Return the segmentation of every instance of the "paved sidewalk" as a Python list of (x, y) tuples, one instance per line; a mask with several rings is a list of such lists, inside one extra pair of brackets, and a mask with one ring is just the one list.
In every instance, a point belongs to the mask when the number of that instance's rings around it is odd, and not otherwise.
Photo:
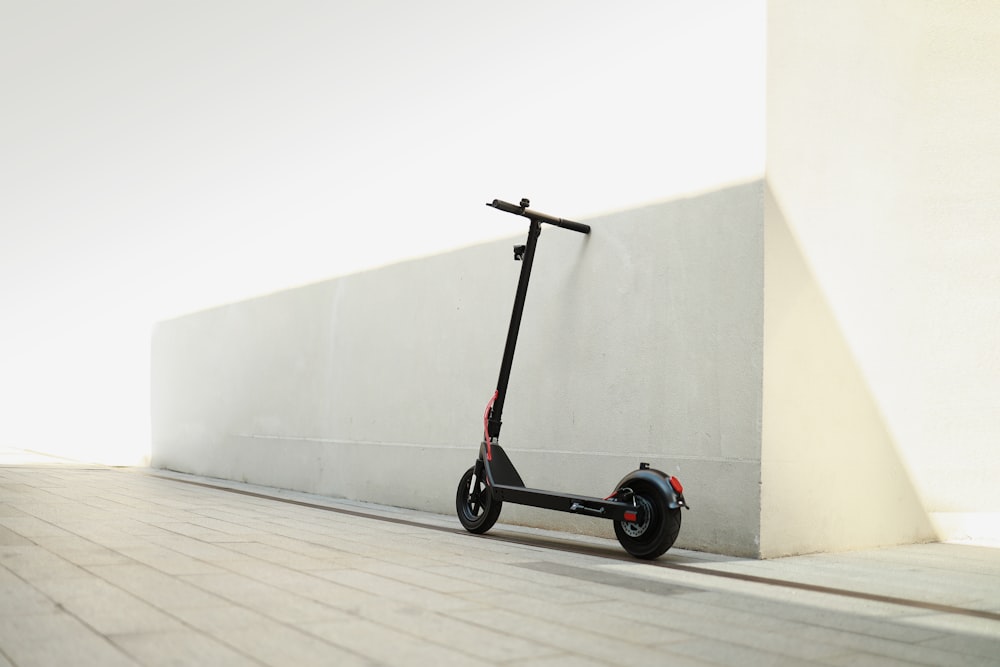
[(486, 538), (465, 534), (457, 519), (154, 471), (68, 464), (0, 449), (0, 667), (116, 665), (511, 665), (536, 667), (635, 665), (1000, 665), (1000, 549), (946, 543), (756, 562), (673, 549), (653, 565), (629, 560), (614, 542), (498, 525)]

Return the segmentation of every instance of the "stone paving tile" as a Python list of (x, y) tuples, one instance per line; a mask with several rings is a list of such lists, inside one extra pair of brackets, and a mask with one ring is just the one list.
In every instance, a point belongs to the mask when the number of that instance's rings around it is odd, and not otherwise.
[(550, 649), (582, 655), (600, 660), (617, 662), (627, 655), (630, 662), (642, 664), (666, 664), (663, 651), (631, 642), (628, 637), (611, 638), (606, 635), (597, 635), (587, 629), (577, 628), (562, 624), (559, 619), (547, 620), (536, 617), (527, 617), (520, 613), (503, 609), (493, 609), (479, 616), (472, 616), (466, 620), (522, 640), (533, 642)]
[(66, 531), (49, 522), (33, 516), (25, 515), (26, 516), (8, 517), (0, 517), (0, 526), (13, 533), (26, 538), (32, 538), (38, 536), (66, 536), (71, 535)]
[(460, 580), (446, 575), (427, 572), (417, 567), (412, 567), (409, 563), (405, 565), (382, 561), (371, 560), (358, 565), (359, 569), (372, 574), (445, 594), (473, 592), (481, 589), (481, 585), (474, 582)]
[(225, 606), (213, 607), (179, 608), (172, 611), (172, 615), (191, 628), (195, 628), (209, 635), (216, 636), (219, 632), (251, 627), (262, 627), (276, 622), (262, 614), (231, 603)]
[[(190, 524), (221, 533), (236, 536), (251, 537), (265, 534), (268, 532), (254, 525), (246, 525), (237, 520), (225, 520), (207, 517), (198, 512), (192, 512), (189, 516), (188, 521)], [(247, 523), (257, 524), (256, 520)]]
[(444, 562), (472, 569), (488, 569), (496, 566), (513, 564), (529, 560), (525, 555), (531, 553), (542, 554), (551, 553), (544, 549), (536, 548), (493, 539), (487, 539), (469, 534), (446, 534), (436, 533), (434, 539), (439, 545), (439, 559)]
[(121, 547), (118, 550), (121, 554), (131, 560), (148, 566), (165, 574), (177, 576), (191, 574), (210, 574), (222, 571), (219, 566), (192, 557), (166, 547), (152, 545), (147, 543), (141, 543), (136, 545)]
[(80, 501), (86, 506), (92, 508), (96, 508), (103, 511), (114, 513), (128, 509), (130, 509), (129, 505), (114, 499), (102, 496), (100, 492), (93, 494), (77, 494), (76, 500)]
[[(554, 655), (538, 658), (517, 659), (503, 664), (513, 667), (608, 667), (607, 663), (593, 660), (577, 655), (564, 654)], [(705, 663), (698, 663), (698, 667), (713, 667), (711, 666), (706, 666)], [(689, 667), (691, 666), (682, 664), (678, 667)]]
[[(25, 518), (31, 516), (9, 503), (14, 502), (14, 498), (10, 492), (10, 487), (15, 485), (6, 485), (0, 484), (0, 518)], [(27, 486), (25, 485), (16, 485), (19, 486)]]
[(929, 612), (906, 617), (905, 622), (907, 626), (932, 631), (935, 638), (952, 637), (986, 638), (992, 640), (1000, 640), (1000, 625), (997, 621), (984, 618), (961, 615)]
[(403, 552), (395, 552), (383, 560), (387, 562), (401, 562), (410, 567), (418, 568), (427, 573), (452, 578), (450, 572), (464, 567), (462, 561), (467, 560), (456, 556), (463, 553), (458, 547), (446, 554), (442, 554), (442, 550), (451, 549), (451, 545), (445, 543), (438, 546), (436, 553), (430, 550), (420, 549), (414, 549)]
[(949, 652), (962, 653), (987, 658), (991, 658), (1000, 663), (1000, 633), (994, 632), (993, 636), (951, 635), (921, 642), (918, 645)]
[(963, 544), (943, 543), (932, 544), (906, 545), (885, 549), (875, 549), (851, 553), (852, 560), (877, 562), (883, 565), (889, 564), (894, 568), (905, 566), (917, 567), (949, 572), (963, 572), (989, 574), (1000, 577), (1000, 561), (997, 557), (997, 548)]
[(104, 634), (147, 632), (179, 629), (179, 624), (175, 619), (136, 597), (103, 580), (91, 575), (84, 577), (39, 580), (35, 585), (58, 605), (71, 613), (99, 633)]
[[(791, 562), (777, 562), (729, 564), (715, 568), (736, 572), (753, 572), (758, 575), (768, 576), (768, 571), (780, 572), (780, 578), (807, 583), (821, 578), (827, 586), (864, 592), (869, 589), (873, 580), (878, 580), (880, 594), (905, 598), (927, 596), (942, 604), (975, 608), (991, 599), (995, 604), (1000, 595), (1000, 576), (988, 571), (966, 571), (932, 566), (931, 561), (917, 562), (904, 560), (905, 565), (886, 568), (883, 561), (850, 554), (837, 554), (835, 561), (831, 555), (820, 554), (800, 557)], [(947, 571), (948, 577), (938, 576)]]
[(670, 596), (669, 601), (665, 601), (653, 607), (639, 603), (631, 604), (627, 602), (611, 605), (604, 603), (588, 606), (606, 610), (605, 613), (625, 619), (641, 618), (645, 623), (659, 627), (665, 632), (695, 637), (711, 638), (719, 636), (719, 629), (723, 627), (737, 633), (746, 630), (757, 632), (786, 633), (793, 633), (799, 628), (799, 624), (789, 621), (772, 619), (763, 614), (757, 619), (747, 619), (742, 616), (735, 617), (727, 616), (725, 608), (718, 608), (718, 613), (690, 613), (687, 598), (696, 597), (703, 594), (691, 594), (683, 596)]
[(290, 667), (373, 667), (376, 662), (360, 654), (323, 640), (314, 635), (292, 627), (269, 623), (264, 625), (210, 630), (211, 635), (234, 649), (251, 656), (262, 663), (274, 667)]
[(273, 586), (280, 589), (339, 610), (353, 610), (378, 599), (377, 595), (352, 587), (339, 584), (323, 577), (322, 571), (301, 572), (267, 562), (248, 560), (227, 562), (223, 564), (229, 571), (245, 576), (255, 581)]
[(130, 559), (118, 552), (99, 545), (73, 534), (67, 533), (66, 535), (54, 536), (35, 536), (31, 538), (33, 542), (51, 552), (58, 553), (61, 557), (78, 566), (121, 564), (129, 563)]
[(252, 513), (247, 511), (248, 505), (236, 505), (224, 501), (229, 494), (220, 494), (223, 500), (209, 504), (203, 502), (187, 511), (187, 513), (209, 518), (255, 527), (262, 527), (278, 521), (278, 513), (274, 508), (279, 504), (273, 502), (267, 507), (262, 506)]
[(180, 631), (118, 635), (109, 637), (113, 643), (139, 663), (148, 667), (175, 667), (179, 665), (204, 665), (214, 667), (260, 667), (263, 663), (239, 652), (217, 640), (195, 630), (178, 630)]
[(261, 583), (244, 576), (229, 572), (220, 574), (186, 575), (181, 580), (236, 604), (261, 613), (268, 617), (282, 622), (294, 624), (311, 621), (321, 621), (338, 616), (338, 610), (294, 594), (276, 587)]
[[(524, 606), (531, 606), (539, 602), (552, 601), (567, 605), (574, 604), (580, 605), (593, 602), (607, 603), (609, 599), (588, 588), (571, 588), (518, 581), (502, 583), (504, 590), (499, 590), (489, 595), (489, 599), (499, 606), (504, 607), (513, 601)], [(482, 597), (482, 592), (458, 594), (470, 600), (475, 600)], [(491, 587), (499, 584), (497, 578), (484, 577), (484, 585)]]
[(50, 614), (56, 611), (55, 603), (36, 588), (22, 579), (0, 564), (0, 616), (17, 615)]
[(247, 539), (245, 536), (237, 535), (207, 527), (191, 521), (176, 521), (157, 524), (157, 527), (169, 532), (194, 539), (201, 542), (212, 543), (243, 542)]
[(188, 522), (224, 533), (242, 536), (246, 539), (253, 539), (257, 540), (271, 537), (275, 534), (275, 530), (281, 525), (279, 522), (263, 520), (258, 517), (250, 517), (245, 514), (240, 514), (214, 509), (206, 509), (200, 508), (187, 513)]
[[(396, 551), (392, 546), (391, 541), (385, 544), (359, 541), (355, 539), (335, 540), (333, 545), (328, 547), (335, 557), (339, 558), (352, 557), (356, 559), (383, 558)], [(292, 549), (306, 550), (325, 547), (318, 539), (316, 545), (304, 540), (299, 540), (288, 547)]]
[[(755, 629), (727, 626), (721, 637), (729, 644), (750, 650), (776, 654), (786, 658), (809, 662), (819, 662), (823, 660), (851, 653), (853, 644), (841, 645), (832, 640), (836, 638), (829, 634), (817, 636), (802, 632), (774, 632)], [(719, 634), (702, 638), (712, 642), (719, 638)], [(676, 650), (676, 642), (667, 647)]]
[(326, 560), (304, 555), (295, 551), (270, 545), (255, 541), (249, 541), (230, 544), (226, 547), (232, 551), (260, 560), (298, 570), (320, 570), (329, 569), (331, 564)]
[(862, 612), (868, 615), (889, 618), (914, 613), (912, 608), (883, 602), (773, 585), (709, 576), (702, 574), (675, 570), (665, 567), (644, 568), (637, 564), (614, 564), (607, 567), (620, 572), (671, 581), (676, 583), (700, 587), (721, 597), (736, 594), (734, 599), (737, 604), (744, 604), (782, 607), (786, 605), (799, 606), (821, 610), (825, 613), (847, 612), (851, 613)]
[(72, 665), (76, 667), (135, 667), (139, 664), (70, 614), (61, 611), (53, 614), (10, 616), (0, 616), (0, 645), (5, 656), (18, 667), (51, 667), (55, 665)]
[(218, 606), (224, 604), (224, 600), (176, 578), (143, 564), (134, 563), (96, 566), (90, 566), (86, 569), (96, 576), (159, 609), (167, 611), (192, 607)]
[[(527, 623), (535, 618), (552, 621), (579, 630), (587, 631), (596, 635), (605, 635), (614, 640), (625, 638), (632, 643), (647, 645), (661, 644), (690, 638), (691, 634), (671, 618), (628, 603), (612, 612), (607, 601), (579, 604), (562, 604), (551, 600), (535, 599), (527, 604), (522, 596), (503, 595), (489, 597), (490, 604), (524, 616)], [(718, 629), (718, 623), (713, 623), (711, 627)]]
[(877, 655), (861, 652), (853, 652), (853, 653), (826, 659), (820, 664), (838, 667), (916, 667), (916, 663), (882, 655)]
[(346, 558), (365, 558), (378, 557), (382, 550), (373, 546), (343, 537), (338, 533), (343, 527), (329, 527), (324, 534), (308, 533), (276, 525), (269, 534), (262, 535), (256, 539), (260, 543), (300, 555), (331, 562)]
[(342, 647), (367, 658), (376, 664), (395, 665), (426, 665), (464, 667), (486, 666), (494, 664), (487, 655), (478, 657), (449, 647), (429, 642), (397, 631), (389, 627), (361, 619), (340, 622), (303, 624), (302, 630), (319, 637), (332, 644)]
[(776, 633), (795, 633), (806, 627), (828, 630), (832, 638), (843, 634), (864, 633), (902, 641), (918, 641), (940, 636), (939, 632), (923, 628), (915, 628), (876, 616), (855, 616), (824, 608), (791, 603), (782, 604), (769, 600), (757, 600), (751, 597), (713, 592), (703, 592), (698, 594), (682, 595), (656, 599), (647, 596), (635, 599), (635, 604), (652, 618), (663, 617), (675, 625), (681, 624), (690, 628), (700, 623), (723, 623), (729, 627)]
[[(712, 664), (727, 665), (739, 665), (743, 664), (764, 665), (771, 667), (801, 667), (805, 665), (815, 665), (819, 663), (766, 650), (752, 648), (739, 644), (731, 643), (724, 638), (727, 634), (720, 632), (721, 637), (712, 639), (700, 638), (673, 643), (663, 649), (673, 655), (682, 655)], [(668, 660), (663, 664), (670, 664)]]
[(33, 544), (33, 542), (19, 533), (4, 526), (0, 525), (0, 547), (9, 546), (29, 546)]
[(145, 517), (150, 518), (176, 516), (175, 510), (191, 511), (201, 503), (200, 499), (195, 503), (176, 497), (165, 495), (154, 485), (136, 483), (129, 486), (136, 491), (132, 493), (120, 492), (112, 492), (106, 489), (102, 489), (99, 495), (106, 500), (112, 501), (141, 513)]
[(768, 599), (762, 600), (757, 598), (716, 592), (700, 597), (697, 602), (717, 607), (739, 610), (749, 614), (792, 622), (798, 625), (815, 627), (904, 642), (917, 642), (941, 636), (940, 631), (912, 624), (908, 620), (914, 611), (899, 607), (894, 615), (888, 616), (883, 613), (859, 613), (859, 609), (847, 613), (841, 608), (828, 608), (826, 600), (814, 605)]
[(488, 617), (490, 610), (483, 607), (465, 610), (458, 612), (440, 613), (413, 606), (393, 603), (368, 604), (358, 611), (358, 615), (367, 620), (424, 641), (455, 649), (469, 655), (485, 657), (494, 656), (505, 661), (554, 655), (557, 651), (472, 622), (467, 619)]
[[(867, 635), (853, 634), (844, 644), (855, 651), (906, 660), (916, 664), (937, 666), (944, 665), (951, 667), (997, 667), (998, 656), (986, 657), (940, 649), (921, 643), (917, 644), (907, 642), (895, 641)], [(809, 628), (804, 628), (797, 634), (804, 639), (829, 636)]]
[(29, 546), (8, 546), (0, 547), (0, 564), (23, 579), (32, 583), (43, 580), (62, 578), (73, 578), (85, 576), (86, 572), (79, 566), (43, 548), (33, 544)]
[(398, 602), (419, 605), (432, 610), (465, 609), (475, 605), (475, 602), (458, 596), (444, 594), (424, 588), (366, 572), (354, 570), (336, 570), (334, 571), (318, 571), (316, 575), (349, 588), (353, 588), (372, 595)]
[(115, 550), (141, 544), (156, 537), (169, 537), (171, 533), (150, 525), (144, 522), (128, 520), (107, 521), (107, 517), (98, 516), (88, 521), (61, 524), (69, 531), (96, 544)]
[(146, 542), (188, 556), (193, 559), (209, 563), (232, 560), (241, 556), (237, 553), (223, 546), (208, 543), (195, 538), (176, 534), (150, 536), (146, 537)]
[(24, 496), (11, 499), (0, 494), (0, 507), (6, 508), (0, 515), (9, 518), (15, 518), (39, 520), (50, 523), (54, 520), (65, 517), (65, 513), (58, 510), (65, 508), (65, 503), (52, 503), (40, 502), (33, 496)]

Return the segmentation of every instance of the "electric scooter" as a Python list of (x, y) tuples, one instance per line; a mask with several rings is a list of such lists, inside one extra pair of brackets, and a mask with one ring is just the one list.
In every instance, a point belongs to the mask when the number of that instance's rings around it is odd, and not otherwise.
[(528, 218), (530, 222), (526, 245), (514, 245), (514, 258), (522, 263), (496, 391), (486, 407), (483, 419), (484, 436), (475, 465), (466, 471), (459, 482), (456, 495), (456, 507), (459, 520), (470, 533), (483, 534), (493, 527), (505, 502), (612, 520), (617, 539), (628, 553), (640, 559), (656, 559), (674, 544), (681, 526), (681, 507), (687, 508), (680, 480), (644, 463), (620, 480), (612, 494), (603, 498), (567, 494), (526, 487), (515, 467), (499, 443), (502, 414), (535, 251), (542, 223), (585, 234), (592, 230), (588, 225), (547, 215), (529, 209), (530, 202), (523, 198), (518, 206), (496, 199), (486, 205), (502, 211)]

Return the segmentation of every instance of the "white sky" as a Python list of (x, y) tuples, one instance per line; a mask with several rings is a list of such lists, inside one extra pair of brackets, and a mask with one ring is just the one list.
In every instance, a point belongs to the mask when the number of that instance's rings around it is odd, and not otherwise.
[(540, 211), (581, 218), (760, 176), (764, 170), (765, 4), (763, 0), (595, 2), (587, 0), (429, 1), (107, 1), (3, 1), (0, 28), (0, 289), (0, 411), (7, 414), (0, 444), (79, 450), (76, 439), (119, 453), (148, 447), (148, 345), (153, 322), (220, 303), (521, 232), (520, 226), (482, 206), (488, 199), (529, 197)]

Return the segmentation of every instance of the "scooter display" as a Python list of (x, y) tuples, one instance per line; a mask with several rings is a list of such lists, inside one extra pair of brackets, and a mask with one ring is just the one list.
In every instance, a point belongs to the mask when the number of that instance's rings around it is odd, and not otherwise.
[(543, 223), (584, 234), (592, 232), (589, 225), (559, 218), (531, 210), (527, 198), (517, 205), (496, 199), (486, 205), (505, 212), (525, 217), (530, 221), (526, 244), (514, 246), (514, 258), (522, 263), (496, 390), (487, 405), (483, 418), (484, 435), (475, 464), (464, 473), (457, 487), (456, 508), (459, 520), (468, 531), (477, 534), (486, 533), (496, 523), (505, 502), (612, 520), (617, 539), (628, 553), (640, 559), (656, 559), (674, 544), (681, 526), (681, 507), (687, 507), (680, 480), (644, 463), (621, 479), (611, 494), (603, 498), (568, 494), (526, 487), (514, 465), (499, 443), (501, 418), (536, 247)]

